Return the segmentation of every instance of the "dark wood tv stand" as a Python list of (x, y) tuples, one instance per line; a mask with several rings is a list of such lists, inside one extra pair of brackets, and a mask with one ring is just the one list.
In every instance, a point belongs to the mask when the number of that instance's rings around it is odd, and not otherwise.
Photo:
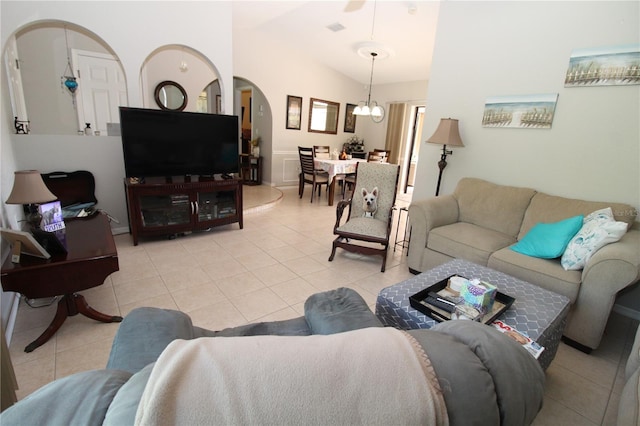
[(186, 232), (201, 230), (223, 225), (238, 223), (241, 230), (243, 225), (242, 181), (236, 178), (224, 179), (217, 177), (190, 177), (181, 178), (148, 178), (142, 183), (133, 183), (129, 178), (125, 178), (125, 183), (130, 229), (134, 245), (138, 244), (139, 237), (180, 234)]

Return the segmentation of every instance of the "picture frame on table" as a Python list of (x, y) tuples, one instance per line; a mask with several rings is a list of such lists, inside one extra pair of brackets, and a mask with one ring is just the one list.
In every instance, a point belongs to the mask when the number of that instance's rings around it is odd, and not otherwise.
[(347, 133), (355, 133), (356, 121), (357, 116), (353, 114), (354, 108), (355, 110), (356, 105), (347, 103), (345, 111), (344, 132)]
[(286, 125), (286, 129), (300, 130), (301, 128), (302, 97), (287, 95), (287, 108)]
[[(17, 244), (21, 247), (19, 252), (40, 258), (47, 259), (51, 258), (51, 254), (44, 249), (31, 233), (24, 231), (13, 230), (6, 228), (0, 228), (0, 235), (10, 243), (15, 248)], [(18, 263), (19, 261), (19, 255), (18, 257)]]

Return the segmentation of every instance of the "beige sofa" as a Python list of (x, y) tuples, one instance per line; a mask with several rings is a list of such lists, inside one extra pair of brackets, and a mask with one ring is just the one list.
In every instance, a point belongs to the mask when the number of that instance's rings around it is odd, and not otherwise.
[(510, 246), (522, 239), (536, 223), (553, 223), (579, 214), (586, 215), (603, 208), (611, 207), (616, 221), (624, 221), (631, 228), (637, 216), (637, 210), (627, 204), (584, 201), (549, 195), (532, 189), (499, 185), (475, 178), (462, 178), (452, 194), (415, 201), (409, 206), (409, 218), (411, 226), (411, 238), (408, 259), (409, 268), (414, 273), (422, 272), (455, 258), (461, 258), (486, 266), (567, 296), (572, 302), (564, 335), (587, 352), (598, 347), (617, 293), (640, 279), (640, 231), (634, 226), (617, 242), (605, 246), (596, 252), (582, 270), (564, 270), (559, 259), (545, 259), (527, 256), (511, 250)]

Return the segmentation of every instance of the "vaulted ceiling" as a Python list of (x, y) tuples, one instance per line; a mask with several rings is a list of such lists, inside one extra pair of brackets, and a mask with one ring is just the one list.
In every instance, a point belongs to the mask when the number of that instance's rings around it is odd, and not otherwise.
[(295, 51), (311, 52), (314, 58), (329, 67), (365, 84), (369, 83), (371, 68), (371, 51), (379, 54), (375, 62), (374, 85), (428, 79), (433, 51), (439, 8), (439, 1), (390, 1), (386, 0), (316, 1), (298, 1), (233, 1), (233, 21), (234, 33), (249, 30), (256, 31)]

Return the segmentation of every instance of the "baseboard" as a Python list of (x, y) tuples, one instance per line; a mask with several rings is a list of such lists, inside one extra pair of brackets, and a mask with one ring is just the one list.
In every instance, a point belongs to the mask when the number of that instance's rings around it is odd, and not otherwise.
[(129, 228), (127, 227), (112, 227), (112, 234), (114, 235), (118, 235), (122, 234), (129, 233)]
[(611, 309), (615, 312), (627, 317), (640, 321), (640, 312), (631, 308), (621, 305), (617, 304)]

